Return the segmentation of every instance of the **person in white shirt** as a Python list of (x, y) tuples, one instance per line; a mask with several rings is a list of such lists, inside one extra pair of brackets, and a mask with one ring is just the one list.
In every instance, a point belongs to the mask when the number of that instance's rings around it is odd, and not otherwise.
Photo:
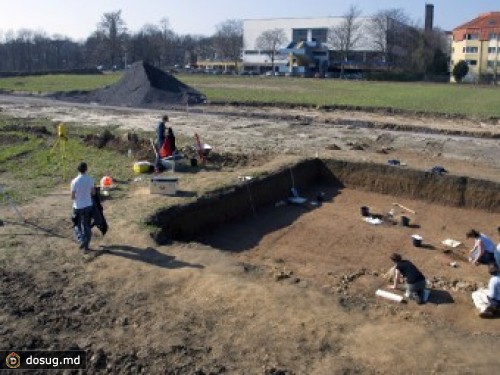
[(79, 175), (71, 181), (71, 197), (73, 201), (73, 215), (74, 229), (76, 238), (79, 243), (79, 248), (84, 250), (85, 255), (88, 251), (91, 238), (91, 218), (93, 205), (92, 201), (92, 197), (95, 193), (94, 181), (91, 177), (87, 175), (87, 164), (83, 162), (78, 165)]
[(496, 249), (494, 244), (490, 238), (484, 234), (472, 229), (466, 234), (467, 238), (474, 238), (475, 242), (473, 247), (470, 252), (469, 257), (469, 261), (475, 265), (484, 264), (489, 264), (495, 262), (495, 258), (494, 254)]
[(489, 272), (492, 277), (491, 277), (488, 285), (488, 289), (480, 289), (472, 293), (472, 299), (476, 307), (479, 311), (479, 316), (482, 318), (487, 318), (491, 317), (500, 312), (500, 281), (499, 270), (495, 263), (491, 263), (489, 266)]

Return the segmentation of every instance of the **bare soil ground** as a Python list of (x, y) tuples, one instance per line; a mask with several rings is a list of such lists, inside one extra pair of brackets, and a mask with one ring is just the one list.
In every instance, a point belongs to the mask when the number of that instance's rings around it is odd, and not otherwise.
[[(140, 220), (155, 207), (195, 199), (186, 195), (174, 198), (149, 196), (145, 181), (123, 183), (127, 193), (103, 202), (111, 230), (104, 238), (95, 232), (92, 257), (84, 260), (71, 236), (70, 202), (65, 186), (20, 208), (29, 223), (21, 224), (8, 206), (1, 206), (0, 249), (4, 259), (0, 266), (0, 331), (3, 350), (81, 348), (89, 351), (89, 373), (104, 372), (115, 373), (226, 374), (374, 374), (385, 373), (494, 374), (500, 362), (495, 349), (500, 335), (499, 320), (479, 320), (470, 299), (470, 290), (488, 281), (485, 267), (472, 267), (464, 258), (471, 243), (463, 235), (471, 226), (491, 234), (500, 222), (500, 214), (459, 209), (347, 189), (336, 192), (327, 186), (315, 186), (308, 194), (325, 191), (334, 197), (319, 207), (272, 207), (242, 222), (229, 225), (194, 242), (157, 246)], [(446, 129), (500, 134), (499, 124), (483, 124), (468, 120), (453, 121), (384, 116), (359, 113), (322, 113), (249, 108), (250, 113), (277, 114), (263, 119), (245, 115), (245, 109), (207, 107), (189, 113), (171, 112), (173, 131), (190, 139), (195, 131), (222, 156), (217, 169), (207, 168), (194, 175), (180, 174), (180, 189), (200, 194), (243, 175), (270, 170), (304, 156), (326, 156), (386, 163), (388, 159), (398, 159), (419, 170), (442, 164), (450, 173), (500, 181), (500, 151), (497, 138), (447, 135)], [(4, 114), (19, 117), (43, 117), (77, 124), (153, 130), (160, 113), (154, 111), (72, 105), (40, 99), (0, 98), (0, 106)], [(430, 303), (398, 305), (374, 297), (375, 290), (387, 283), (379, 276), (391, 266), (387, 255), (397, 250), (415, 262), (434, 285)], [(360, 220), (359, 207), (365, 205), (381, 215), (392, 208), (393, 201), (415, 209), (410, 229), (395, 225), (372, 226)], [(438, 129), (437, 133), (386, 130), (352, 125), (354, 120)], [(440, 242), (447, 237), (464, 242), (463, 246), (445, 254)], [(425, 248), (413, 248), (409, 236), (418, 233), (424, 237)], [(456, 260), (458, 268), (448, 266)]]

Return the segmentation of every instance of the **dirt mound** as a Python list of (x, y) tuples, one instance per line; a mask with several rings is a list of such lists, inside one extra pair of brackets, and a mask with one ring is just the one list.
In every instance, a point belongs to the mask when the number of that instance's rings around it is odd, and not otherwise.
[(88, 101), (96, 102), (102, 105), (135, 107), (154, 108), (165, 108), (166, 105), (191, 104), (201, 103), (205, 101), (205, 96), (201, 93), (193, 88), (181, 82), (171, 75), (144, 62), (137, 62), (125, 73), (119, 82), (109, 87), (92, 92), (87, 97)]
[(46, 135), (50, 135), (50, 133), (46, 127), (44, 126), (29, 125), (19, 124), (11, 124), (13, 125), (8, 125), (1, 127), (0, 128), (0, 132), (23, 132), (33, 134), (40, 136)]
[(207, 161), (210, 163), (220, 167), (232, 168), (239, 167), (245, 167), (260, 166), (266, 161), (273, 157), (268, 154), (243, 154), (227, 152), (213, 152), (207, 157)]
[(129, 149), (136, 160), (146, 160), (154, 158), (154, 152), (149, 140), (138, 137), (136, 133), (127, 133), (120, 136), (116, 136), (108, 130), (106, 130), (98, 134), (89, 134), (85, 136), (84, 141), (85, 144), (99, 148), (105, 148), (119, 152), (124, 154), (129, 152)]
[(24, 142), (29, 140), (29, 138), (14, 134), (6, 134), (1, 136), (0, 139), (0, 146), (4, 146), (5, 145), (10, 146)]

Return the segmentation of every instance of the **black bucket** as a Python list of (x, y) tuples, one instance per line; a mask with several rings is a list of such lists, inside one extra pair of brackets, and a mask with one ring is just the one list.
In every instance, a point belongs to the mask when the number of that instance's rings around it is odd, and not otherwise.
[(192, 167), (196, 167), (198, 163), (197, 164), (197, 160), (196, 158), (192, 158), (191, 160), (190, 158), (190, 164)]
[(422, 238), (413, 236), (412, 237), (413, 246), (417, 247), (421, 247), (422, 245)]
[(369, 207), (363, 206), (359, 209), (361, 210), (361, 214), (363, 217), (367, 217), (370, 216), (369, 209)]
[(410, 219), (409, 218), (405, 216), (401, 216), (401, 226), (408, 227), (410, 223)]

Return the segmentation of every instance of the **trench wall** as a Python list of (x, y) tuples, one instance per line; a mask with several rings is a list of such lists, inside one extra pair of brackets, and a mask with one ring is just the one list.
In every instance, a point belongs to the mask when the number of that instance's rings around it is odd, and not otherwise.
[(448, 175), (440, 176), (433, 173), (370, 163), (362, 163), (333, 160), (322, 160), (318, 165), (321, 180), (326, 182), (335, 183), (341, 182), (342, 186), (413, 199), (423, 200), (428, 202), (451, 206), (486, 210), (494, 212), (500, 212), (500, 184), (494, 182), (465, 177)]
[(267, 176), (244, 183), (236, 185), (232, 188), (214, 192), (200, 198), (195, 202), (184, 205), (178, 205), (159, 210), (147, 219), (147, 223), (161, 228), (152, 234), (153, 238), (159, 243), (164, 243), (171, 239), (185, 241), (192, 240), (197, 234), (209, 231), (225, 223), (253, 215), (259, 208), (272, 204), (289, 196), (292, 186), (302, 189), (314, 183), (319, 176), (318, 171), (318, 165), (316, 160), (306, 160), (293, 166), (276, 171)]
[(444, 205), (500, 212), (500, 184), (494, 182), (456, 176), (440, 176), (427, 172), (370, 163), (351, 162), (329, 159), (325, 160), (309, 159), (288, 168), (283, 168), (268, 175), (230, 188), (213, 192), (200, 198), (196, 201), (185, 205), (178, 205), (158, 210), (146, 220), (147, 224), (155, 225), (158, 229), (152, 232), (153, 238), (160, 244), (172, 240), (189, 241), (194, 239), (198, 234), (212, 230), (225, 223), (241, 219), (250, 215), (262, 208), (290, 196), (290, 188), (294, 185), (300, 190), (316, 183), (323, 183), (341, 188), (345, 187), (436, 203)]

